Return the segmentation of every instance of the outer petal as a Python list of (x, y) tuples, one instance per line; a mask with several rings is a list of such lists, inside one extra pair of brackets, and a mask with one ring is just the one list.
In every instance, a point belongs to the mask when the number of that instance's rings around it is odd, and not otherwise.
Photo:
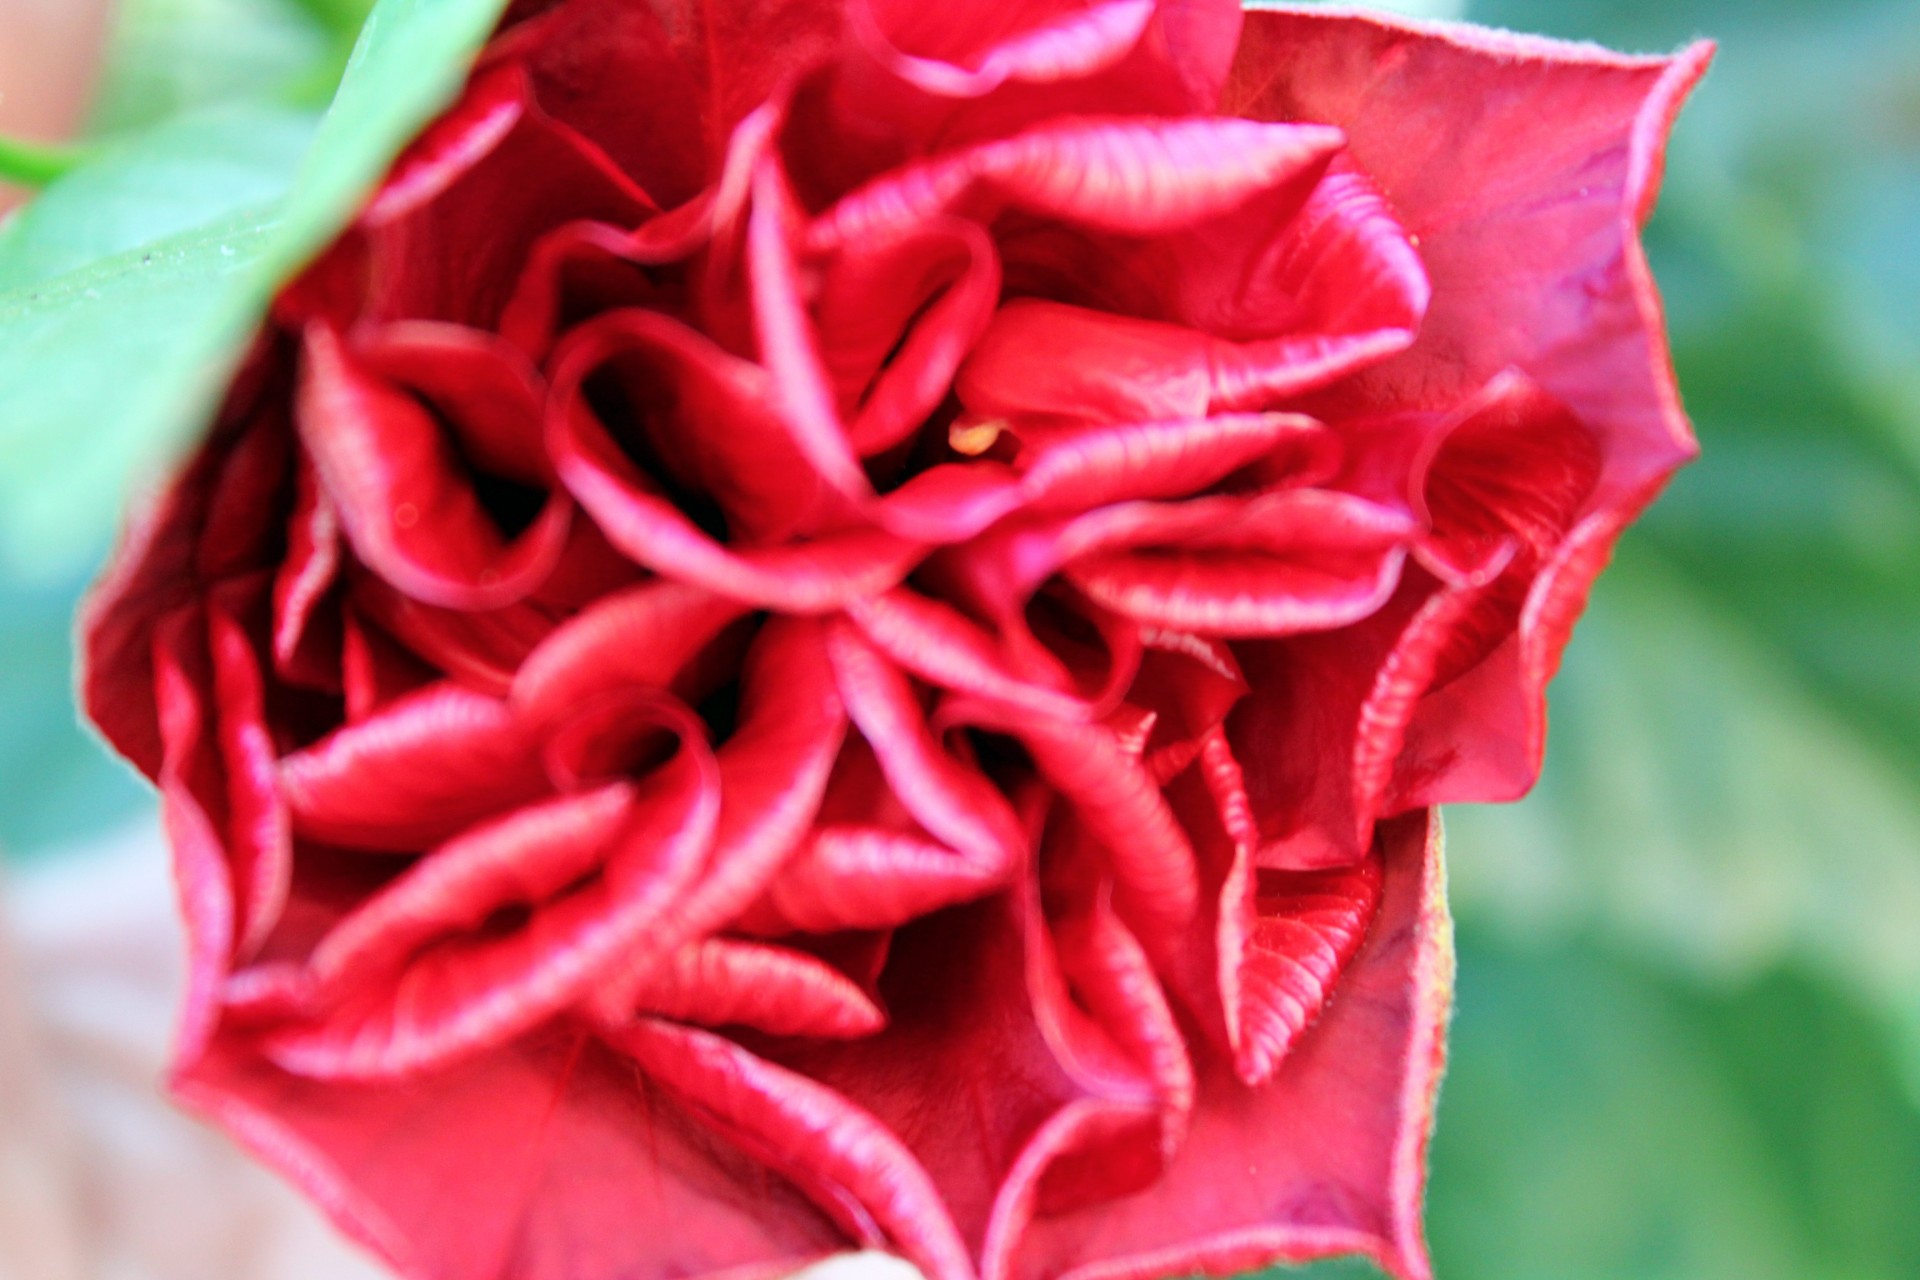
[(1366, 1253), (1401, 1280), (1422, 1280), (1430, 1274), (1419, 1224), (1426, 1144), (1444, 1053), (1444, 1030), (1452, 992), (1452, 952), (1437, 820), (1424, 813), (1391, 824), (1381, 832), (1386, 880), (1379, 915), (1322, 1017), (1298, 1042), (1270, 1083), (1250, 1090), (1223, 1059), (1203, 1060), (1192, 1129), (1162, 1177), (1143, 1192), (1109, 1204), (1034, 1220), (1004, 1274), (1011, 1277), (1140, 1278), (1204, 1271), (1221, 1274), (1339, 1253)]
[(344, 1231), (387, 1260), (405, 1280), (609, 1280), (616, 1276), (725, 1274), (773, 1280), (851, 1242), (792, 1185), (769, 1173), (760, 1161), (714, 1141), (703, 1120), (665, 1091), (636, 1076), (630, 1061), (576, 1032), (521, 1041), (415, 1081), (367, 1083), (306, 1080), (273, 1067), (242, 1041), (225, 1039), (175, 1077), (174, 1092), (307, 1192)]
[(1544, 686), (1557, 667), (1561, 645), (1617, 533), (1696, 450), (1679, 398), (1663, 336), (1662, 308), (1637, 235), (1656, 197), (1667, 133), (1684, 97), (1704, 72), (1712, 51), (1704, 42), (1670, 58), (1618, 56), (1594, 47), (1315, 7), (1254, 12), (1228, 94), (1230, 108), (1260, 119), (1325, 121), (1345, 128), (1353, 160), (1385, 193), (1418, 243), (1434, 287), (1433, 303), (1414, 347), (1320, 398), (1310, 411), (1331, 415), (1409, 410), (1450, 411), (1511, 368), (1565, 408), (1599, 446), (1599, 475), (1519, 612), (1517, 637), (1420, 709), (1407, 733), (1420, 747), (1421, 784), (1402, 787), (1403, 804), (1508, 799), (1526, 790), (1537, 773), (1544, 726)]

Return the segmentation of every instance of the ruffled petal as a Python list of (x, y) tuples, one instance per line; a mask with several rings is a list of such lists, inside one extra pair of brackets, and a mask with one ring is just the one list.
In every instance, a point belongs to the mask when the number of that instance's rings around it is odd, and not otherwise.
[(816, 1197), (824, 1211), (849, 1226), (854, 1237), (870, 1245), (889, 1243), (922, 1268), (931, 1280), (971, 1280), (972, 1260), (926, 1171), (887, 1126), (823, 1084), (755, 1057), (733, 1042), (702, 1032), (650, 1020), (608, 1033), (608, 1038), (665, 1088), (708, 1117), (713, 1126)]
[[(398, 588), (430, 605), (467, 609), (499, 608), (528, 595), (554, 568), (565, 545), (571, 512), (564, 497), (548, 497), (526, 531), (509, 541), (476, 492), (475, 478), (425, 405), (395, 387), (372, 376), (331, 331), (317, 327), (307, 332), (299, 414), (301, 441), (359, 559)], [(535, 410), (530, 400), (522, 408), (530, 416)]]
[(641, 983), (623, 993), (639, 1013), (710, 1027), (740, 1026), (780, 1036), (800, 1035), (833, 1039), (869, 1035), (884, 1026), (885, 1014), (857, 984), (825, 962), (799, 952), (760, 943), (716, 938), (693, 942), (675, 952), (667, 962), (650, 967)]
[[(631, 1059), (579, 1033), (530, 1038), (413, 1080), (350, 1083), (312, 1080), (281, 1071), (239, 1038), (223, 1040), (177, 1075), (172, 1089), (189, 1108), (218, 1124), (314, 1200), (342, 1230), (402, 1275), (448, 1280), (595, 1280), (633, 1274), (785, 1275), (848, 1247), (849, 1238), (792, 1185), (768, 1173), (760, 1161), (714, 1141), (703, 1119), (664, 1089), (636, 1077)], [(635, 1230), (635, 1223), (672, 1223), (673, 1230)]]
[[(590, 839), (572, 841), (550, 828), (551, 814), (445, 851), (402, 887), (392, 924), (369, 926), (377, 932), (435, 933), (453, 923), (467, 928), (413, 953), (391, 981), (365, 984), (318, 1024), (280, 1029), (265, 1037), (264, 1052), (279, 1065), (312, 1077), (374, 1080), (420, 1072), (499, 1045), (577, 1002), (607, 969), (673, 911), (706, 862), (720, 803), (719, 772), (696, 720), (662, 701), (653, 705), (661, 726), (679, 734), (680, 748), (674, 759), (639, 783), (631, 817), (615, 837), (603, 871), (567, 888), (564, 876), (580, 869), (595, 847)], [(527, 915), (487, 929), (494, 911), (518, 903)], [(549, 856), (516, 857), (512, 845), (536, 839)], [(594, 830), (604, 815), (574, 813)], [(528, 904), (524, 897), (553, 891), (553, 897)]]
[(551, 788), (540, 757), (541, 742), (504, 702), (443, 682), (414, 693), (282, 760), (279, 783), (299, 835), (336, 844), (387, 851), (418, 851), (442, 842), (472, 823), (544, 794)]
[(1057, 122), (1013, 138), (946, 155), (889, 174), (841, 199), (809, 228), (808, 245), (819, 252), (869, 238), (882, 239), (909, 231), (944, 213), (987, 222), (1008, 208), (1060, 219), (1093, 229), (1137, 235), (1163, 233), (1231, 208), (1274, 186), (1313, 179), (1342, 142), (1337, 130), (1311, 126), (1273, 126), (1228, 119), (1134, 120), (1121, 119)]
[(1118, 1201), (1033, 1220), (998, 1278), (1068, 1276), (1078, 1280), (1134, 1280), (1175, 1273), (1243, 1271), (1346, 1252), (1367, 1253), (1398, 1280), (1423, 1280), (1430, 1275), (1419, 1219), (1426, 1144), (1444, 1052), (1444, 1030), (1452, 993), (1451, 930), (1445, 907), (1437, 825), (1425, 813), (1400, 820), (1382, 832), (1384, 892), (1374, 926), (1349, 964), (1332, 1002), (1295, 1046), (1271, 1081), (1255, 1089), (1241, 1083), (1226, 1060), (1203, 1064), (1191, 1130), (1164, 1172), (1149, 1188)]

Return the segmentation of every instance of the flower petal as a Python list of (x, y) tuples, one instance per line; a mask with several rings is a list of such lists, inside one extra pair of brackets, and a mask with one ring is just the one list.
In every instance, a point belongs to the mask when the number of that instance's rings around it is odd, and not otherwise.
[(299, 835), (345, 846), (397, 851), (418, 851), (448, 839), (472, 822), (509, 809), (551, 789), (539, 757), (540, 744), (504, 702), (442, 682), (398, 700), (364, 721), (344, 727), (281, 761), (280, 785)]
[(1138, 120), (1089, 118), (1048, 124), (1018, 136), (939, 157), (889, 174), (839, 200), (808, 231), (808, 246), (820, 252), (869, 238), (882, 239), (908, 231), (944, 213), (988, 222), (1009, 207), (1060, 219), (1094, 229), (1137, 235), (1159, 234), (1234, 207), (1260, 192), (1315, 176), (1342, 142), (1338, 130), (1306, 125), (1264, 125), (1233, 119)]
[(644, 1021), (608, 1034), (608, 1038), (664, 1087), (710, 1118), (713, 1125), (806, 1189), (836, 1218), (862, 1225), (867, 1244), (891, 1243), (935, 1280), (971, 1280), (972, 1260), (929, 1174), (886, 1126), (817, 1080), (780, 1068), (715, 1035), (656, 1021)]
[(650, 967), (644, 980), (625, 994), (639, 1013), (710, 1027), (741, 1026), (780, 1036), (846, 1038), (872, 1034), (885, 1024), (885, 1014), (858, 985), (827, 963), (803, 953), (759, 943), (717, 938), (693, 942), (675, 952), (666, 963)]
[(523, 598), (553, 570), (565, 545), (570, 512), (564, 497), (549, 497), (527, 530), (509, 543), (476, 492), (475, 479), (426, 407), (398, 388), (373, 376), (332, 331), (317, 327), (307, 332), (299, 414), (301, 441), (359, 559), (399, 589), (432, 605), (465, 609), (494, 609)]
[(1444, 1053), (1444, 1029), (1452, 992), (1451, 930), (1445, 907), (1437, 824), (1422, 813), (1383, 828), (1384, 893), (1375, 924), (1348, 966), (1332, 1003), (1292, 1049), (1271, 1081), (1255, 1089), (1242, 1084), (1226, 1061), (1209, 1061), (1201, 1073), (1192, 1130), (1152, 1187), (1116, 1202), (1033, 1220), (1005, 1270), (987, 1280), (1067, 1276), (1077, 1280), (1103, 1280), (1195, 1272), (1236, 1272), (1345, 1252), (1366, 1252), (1398, 1280), (1425, 1280), (1430, 1275), (1419, 1218), (1426, 1142)]
[[(661, 702), (661, 722), (681, 737), (675, 758), (640, 782), (633, 809), (600, 874), (535, 906), (523, 925), (456, 935), (414, 955), (390, 983), (370, 984), (312, 1026), (293, 1026), (267, 1035), (263, 1051), (279, 1065), (311, 1077), (355, 1079), (391, 1078), (430, 1069), (478, 1051), (490, 1051), (578, 1001), (604, 972), (673, 911), (705, 863), (719, 808), (719, 772), (696, 719)], [(591, 843), (522, 865), (508, 841), (462, 845), (443, 871), (423, 872), (417, 893), (436, 911), (465, 922), (486, 914), (490, 896), (509, 889), (516, 874), (528, 874), (527, 889), (547, 890), (594, 849)], [(563, 847), (557, 835), (548, 850)]]

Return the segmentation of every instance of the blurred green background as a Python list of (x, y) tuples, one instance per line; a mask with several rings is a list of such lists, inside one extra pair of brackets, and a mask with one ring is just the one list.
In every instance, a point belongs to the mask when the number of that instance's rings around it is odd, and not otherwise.
[[(1902, 0), (1468, 0), (1468, 18), (1639, 50), (1668, 50), (1701, 33), (1721, 41), (1720, 61), (1682, 119), (1650, 248), (1669, 303), (1676, 361), (1707, 454), (1623, 545), (1554, 687), (1551, 759), (1539, 789), (1522, 805), (1449, 814), (1461, 960), (1453, 1054), (1434, 1151), (1430, 1230), (1441, 1280), (1909, 1280), (1920, 1275), (1920, 3)], [(128, 348), (124, 325), (89, 344), (84, 301), (123, 282), (130, 253), (209, 278), (299, 217), (271, 215), (326, 184), (298, 171), (364, 10), (363, 0), (126, 0), (95, 122), (100, 147), (0, 234), (0, 846), (16, 864), (58, 855), (145, 812), (147, 793), (74, 723), (69, 614), (117, 519), (117, 464), (24, 428), (100, 402), (102, 363), (112, 358), (152, 421), (187, 422), (202, 387), (140, 381), (168, 352)], [(243, 304), (212, 296), (171, 330), (217, 342)], [(1320, 1279), (1374, 1274), (1358, 1263), (1308, 1268)], [(81, 301), (49, 326), (42, 294)], [(362, 103), (386, 101), (373, 66)], [(1395, 6), (1458, 15), (1459, 3)]]

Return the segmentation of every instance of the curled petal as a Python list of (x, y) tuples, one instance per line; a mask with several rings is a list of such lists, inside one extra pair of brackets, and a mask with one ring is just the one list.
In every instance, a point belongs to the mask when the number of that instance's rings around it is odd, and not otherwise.
[(837, 684), (850, 716), (873, 747), (892, 790), (926, 830), (963, 854), (1000, 866), (1017, 862), (1026, 844), (1019, 825), (1005, 799), (983, 774), (952, 756), (937, 742), (907, 678), (850, 626), (836, 623), (830, 631), (829, 646)]
[(1380, 867), (1371, 855), (1352, 867), (1313, 872), (1257, 871), (1251, 863), (1252, 848), (1241, 842), (1222, 894), (1218, 942), (1221, 992), (1237, 1075), (1251, 1088), (1271, 1079), (1292, 1047), (1320, 1015), (1371, 922), (1380, 896)]
[(307, 967), (315, 1001), (331, 1003), (361, 984), (392, 979), (410, 958), (437, 939), (451, 938), (480, 927), (495, 913), (511, 905), (539, 906), (597, 868), (633, 814), (633, 787), (614, 782), (592, 791), (540, 802), (478, 826), (434, 850), (342, 919), (316, 947)]
[(653, 581), (604, 598), (556, 630), (528, 655), (513, 676), (511, 702), (533, 721), (552, 724), (595, 695), (624, 687), (667, 688), (718, 634), (744, 612), (738, 604), (697, 587), (669, 581)]
[(1039, 9), (1038, 20), (1007, 35), (999, 22), (986, 27), (962, 13), (941, 13), (912, 5), (865, 0), (850, 7), (856, 29), (890, 72), (925, 92), (949, 98), (977, 98), (1010, 81), (1052, 82), (1083, 77), (1105, 69), (1125, 56), (1140, 40), (1155, 13), (1155, 0), (1112, 0), (1090, 7), (1047, 13), (1048, 6), (1012, 6)]
[(1039, 510), (1081, 510), (1124, 500), (1173, 498), (1200, 492), (1275, 451), (1283, 442), (1317, 438), (1324, 429), (1308, 418), (1282, 414), (1216, 416), (1196, 421), (1132, 424), (1057, 433), (1022, 454), (1022, 487), (1031, 505)]
[[(1079, 522), (1067, 535), (1075, 552), (1063, 572), (1089, 599), (1148, 626), (1216, 635), (1274, 635), (1332, 629), (1369, 616), (1392, 594), (1412, 529), (1403, 515), (1336, 492), (1304, 491), (1271, 495), (1245, 503), (1199, 500), (1174, 507), (1113, 508)], [(1231, 525), (1207, 527), (1208, 518), (1231, 517)]]
[(1118, 1201), (1032, 1220), (1002, 1277), (1015, 1280), (1061, 1275), (1083, 1280), (1246, 1270), (1344, 1252), (1368, 1253), (1397, 1280), (1426, 1280), (1431, 1274), (1419, 1224), (1425, 1150), (1444, 1053), (1444, 1030), (1452, 993), (1451, 925), (1446, 914), (1437, 824), (1423, 812), (1382, 828), (1383, 893), (1374, 924), (1347, 967), (1337, 995), (1264, 1086), (1248, 1089), (1226, 1063), (1214, 1063), (1200, 1075), (1192, 1127), (1163, 1175), (1146, 1190)]
[(299, 406), (300, 437), (357, 556), (395, 586), (429, 604), (466, 609), (497, 608), (525, 596), (552, 571), (565, 545), (570, 510), (563, 498), (548, 498), (528, 530), (508, 544), (431, 414), (413, 398), (371, 376), (331, 332), (317, 327), (306, 335), (306, 366)]
[(219, 752), (226, 780), (225, 791), (228, 812), (227, 855), (232, 867), (238, 909), (236, 923), (238, 955), (243, 959), (258, 951), (278, 922), (287, 900), (292, 877), (292, 839), (287, 809), (276, 788), (276, 751), (266, 715), (265, 685), (256, 648), (238, 620), (217, 605), (209, 610), (209, 647), (213, 670), (212, 693), (217, 716)]
[(1309, 125), (1265, 126), (1233, 119), (1145, 120), (1087, 118), (1043, 126), (1019, 136), (947, 155), (889, 174), (841, 199), (810, 228), (808, 246), (821, 251), (866, 238), (894, 236), (947, 212), (986, 222), (1010, 207), (1100, 229), (1134, 235), (1161, 233), (1233, 207), (1263, 191), (1316, 176), (1343, 140), (1337, 130)]
[(733, 1043), (707, 1033), (655, 1021), (644, 1021), (605, 1034), (660, 1084), (708, 1116), (716, 1127), (818, 1198), (826, 1212), (854, 1228), (853, 1234), (871, 1244), (890, 1242), (935, 1280), (969, 1280), (974, 1273), (970, 1255), (927, 1172), (885, 1125), (824, 1085), (760, 1059)]
[(692, 583), (751, 605), (802, 614), (826, 612), (900, 581), (921, 553), (920, 546), (879, 530), (854, 530), (797, 543), (733, 549), (690, 520), (633, 461), (594, 414), (583, 393), (582, 381), (599, 361), (591, 345), (563, 354), (548, 415), (548, 441), (561, 480), (622, 552), (662, 575)]
[(825, 933), (851, 929), (877, 929), (901, 925), (947, 906), (980, 897), (1005, 883), (1011, 870), (1004, 864), (972, 858), (909, 832), (873, 827), (837, 825), (821, 827), (769, 885), (764, 897), (742, 924), (775, 932), (794, 930)]
[(885, 1014), (859, 986), (832, 966), (802, 953), (758, 943), (716, 938), (693, 942), (675, 952), (667, 962), (649, 966), (644, 980), (623, 993), (640, 1013), (706, 1026), (743, 1026), (780, 1036), (846, 1038), (872, 1034), (885, 1024)]
[(1092, 708), (1074, 693), (1038, 683), (1009, 663), (992, 636), (952, 607), (903, 587), (850, 605), (847, 612), (868, 640), (889, 658), (922, 679), (947, 689), (1031, 710), (1038, 714), (1069, 719), (1087, 719)]
[(382, 850), (419, 850), (448, 838), (473, 822), (549, 791), (537, 741), (504, 702), (443, 682), (408, 696), (282, 760), (279, 782), (298, 834), (330, 843)]
[[(631, 819), (619, 834), (602, 873), (538, 905), (520, 927), (458, 935), (414, 955), (392, 981), (365, 987), (318, 1025), (292, 1027), (268, 1034), (264, 1050), (276, 1063), (307, 1076), (372, 1080), (416, 1073), (498, 1045), (578, 1001), (606, 969), (670, 915), (705, 863), (719, 808), (719, 772), (696, 721), (682, 713), (664, 717), (680, 735), (680, 752), (640, 785)], [(516, 870), (494, 847), (468, 846), (444, 875), (466, 890), (449, 900), (431, 883), (419, 892), (439, 908), (470, 922), (491, 903), (468, 894), (506, 891)], [(529, 888), (540, 890), (559, 877), (552, 858), (543, 870), (533, 870)], [(579, 848), (556, 856), (560, 861), (581, 856)]]
[(814, 313), (822, 353), (844, 414), (851, 416), (847, 434), (863, 458), (894, 447), (918, 429), (948, 393), (956, 370), (989, 324), (1001, 291), (999, 259), (988, 233), (976, 223), (940, 218), (897, 239), (878, 244), (848, 243), (824, 266)]

